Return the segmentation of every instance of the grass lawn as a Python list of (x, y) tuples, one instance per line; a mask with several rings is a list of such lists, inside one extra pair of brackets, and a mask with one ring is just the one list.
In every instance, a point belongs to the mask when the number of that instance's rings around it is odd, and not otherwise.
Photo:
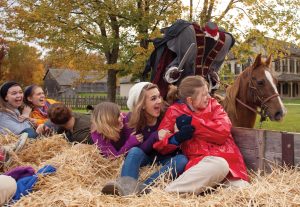
[(284, 102), (282, 103), (287, 104), (300, 104), (300, 99), (286, 99), (282, 101)]
[[(269, 120), (265, 121), (262, 125), (262, 129), (266, 129), (278, 131), (298, 132), (300, 132), (300, 99), (299, 101), (299, 105), (285, 105), (285, 106), (287, 109), (287, 113), (282, 122), (272, 122)], [(256, 122), (255, 128), (259, 128), (259, 122), (260, 116), (258, 116)], [(294, 104), (296, 103), (294, 102), (290, 102)]]
[(82, 113), (88, 114), (87, 113), (89, 112), (85, 109), (72, 109), (73, 112)]
[(107, 93), (78, 93), (76, 94), (82, 97), (98, 96), (107, 96)]

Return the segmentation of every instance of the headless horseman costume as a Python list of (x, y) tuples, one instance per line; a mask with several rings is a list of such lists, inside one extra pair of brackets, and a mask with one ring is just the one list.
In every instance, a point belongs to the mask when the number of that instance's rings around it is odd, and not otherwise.
[(218, 26), (211, 22), (208, 22), (204, 28), (195, 23), (188, 22), (184, 20), (177, 20), (174, 24), (167, 28), (163, 29), (164, 37), (154, 39), (153, 42), (155, 49), (148, 60), (143, 73), (143, 79), (147, 78), (147, 74), (151, 71), (151, 82), (157, 84), (161, 92), (161, 95), (165, 98), (167, 94), (169, 83), (165, 81), (163, 77), (168, 69), (175, 66), (178, 67), (181, 60), (191, 44), (195, 42), (197, 46), (193, 48), (191, 52), (183, 66), (183, 70), (178, 81), (174, 82), (177, 86), (183, 78), (190, 75), (202, 75), (209, 83), (210, 81), (213, 88), (217, 88), (218, 82), (218, 76), (217, 74), (226, 56), (231, 48), (234, 44), (235, 40), (233, 36), (227, 32), (218, 30)]

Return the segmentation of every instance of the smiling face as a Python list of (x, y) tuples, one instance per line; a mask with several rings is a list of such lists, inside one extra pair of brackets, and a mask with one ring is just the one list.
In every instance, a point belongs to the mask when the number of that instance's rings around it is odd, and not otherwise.
[(161, 106), (162, 102), (159, 90), (156, 88), (152, 88), (154, 89), (147, 90), (145, 93), (145, 98), (144, 105), (143, 109), (144, 109), (147, 115), (153, 118), (157, 118), (160, 116), (161, 110)]
[(46, 100), (44, 92), (42, 88), (40, 87), (35, 87), (32, 92), (32, 95), (27, 98), (29, 102), (30, 101), (31, 102), (33, 106), (37, 107), (41, 107), (45, 106)]
[(21, 87), (17, 85), (15, 86), (13, 86), (9, 88), (7, 94), (5, 98), (5, 102), (6, 100), (10, 106), (11, 105), (14, 108), (16, 109), (20, 107), (22, 105), (23, 101), (23, 92)]
[(200, 87), (195, 90), (195, 96), (193, 97), (189, 97), (187, 101), (187, 102), (191, 102), (190, 103), (195, 110), (200, 110), (205, 109), (208, 105), (209, 100), (210, 98), (210, 94), (209, 94), (207, 85), (203, 85), (205, 86)]

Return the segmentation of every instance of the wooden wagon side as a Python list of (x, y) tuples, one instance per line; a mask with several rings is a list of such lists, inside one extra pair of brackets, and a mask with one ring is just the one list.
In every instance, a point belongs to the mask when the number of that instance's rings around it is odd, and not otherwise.
[(255, 171), (261, 170), (262, 171), (269, 171), (274, 164), (283, 166), (284, 165), (290, 165), (292, 166), (300, 164), (300, 133), (284, 132), (266, 130), (242, 128), (238, 127), (232, 127), (232, 134), (244, 157), (245, 162), (248, 168)]

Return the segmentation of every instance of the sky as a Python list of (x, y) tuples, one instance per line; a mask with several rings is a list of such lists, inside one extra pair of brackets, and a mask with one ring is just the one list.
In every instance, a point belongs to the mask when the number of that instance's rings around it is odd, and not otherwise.
[[(228, 5), (230, 1), (231, 0), (216, 0), (215, 2), (217, 6), (215, 10), (214, 8), (213, 15), (220, 15), (225, 9)], [(203, 4), (203, 0), (193, 0), (193, 20), (197, 20), (196, 15), (198, 15), (202, 8), (201, 8)], [(235, 29), (240, 32), (244, 30), (244, 27), (252, 27), (252, 25), (249, 21), (249, 20), (245, 18), (239, 20), (240, 25), (235, 25)], [(184, 6), (190, 6), (190, 0), (181, 0)], [(237, 14), (236, 10), (232, 9), (234, 10), (230, 10), (227, 15), (229, 14), (234, 16), (238, 15)], [(186, 18), (189, 16), (189, 12), (188, 10), (186, 15), (185, 13), (182, 18)]]
[[(203, 4), (203, 0), (193, 0), (193, 8), (194, 12), (193, 12), (194, 14), (196, 9), (197, 10), (199, 11), (201, 4)], [(221, 2), (217, 4), (220, 6), (218, 6), (220, 9), (225, 7), (226, 6), (227, 6), (230, 1), (231, 0), (221, 0)], [(190, 0), (182, 0), (183, 5), (186, 6), (190, 6)]]

